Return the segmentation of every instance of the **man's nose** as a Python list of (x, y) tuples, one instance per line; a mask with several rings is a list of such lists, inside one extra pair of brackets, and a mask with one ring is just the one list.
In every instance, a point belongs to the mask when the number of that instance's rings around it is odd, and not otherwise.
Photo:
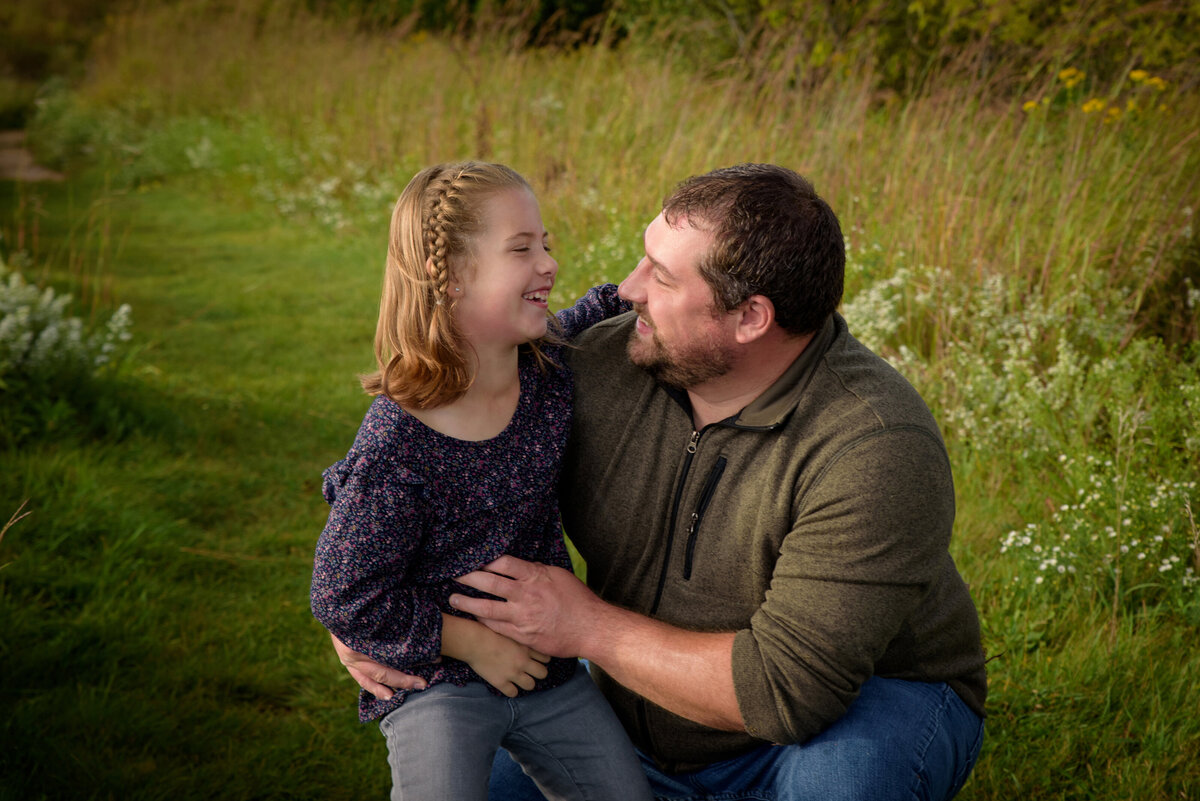
[(634, 269), (618, 286), (618, 296), (633, 303), (640, 303), (645, 301), (644, 284), (644, 274), (649, 262), (644, 257)]

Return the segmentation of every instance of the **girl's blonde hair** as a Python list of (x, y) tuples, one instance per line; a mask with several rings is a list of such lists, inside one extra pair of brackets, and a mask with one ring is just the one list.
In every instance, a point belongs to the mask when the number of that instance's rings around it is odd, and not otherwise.
[[(422, 410), (450, 403), (465, 393), (475, 378), (467, 354), (469, 345), (462, 337), (453, 317), (455, 301), (449, 294), (450, 280), (469, 265), (475, 237), (484, 231), (483, 202), (501, 191), (518, 188), (533, 192), (524, 177), (505, 165), (474, 162), (461, 162), (431, 166), (418, 173), (403, 191), (393, 209), (381, 301), (374, 346), (378, 371), (359, 377), (364, 390), (371, 395), (383, 394), (398, 404)], [(542, 355), (536, 343), (530, 343), (541, 361)]]

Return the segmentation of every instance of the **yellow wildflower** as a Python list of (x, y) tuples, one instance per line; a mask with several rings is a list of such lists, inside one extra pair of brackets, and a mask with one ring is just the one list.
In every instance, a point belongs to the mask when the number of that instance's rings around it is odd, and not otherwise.
[(1089, 114), (1095, 112), (1103, 110), (1106, 106), (1106, 101), (1099, 98), (1090, 99), (1082, 105), (1082, 111)]
[(1138, 106), (1136, 100), (1133, 98), (1129, 98), (1126, 102), (1125, 109), (1126, 113), (1138, 111)]
[(1153, 76), (1146, 81), (1147, 85), (1151, 86), (1160, 92), (1165, 90), (1167, 85), (1165, 81), (1161, 77)]
[(1136, 69), (1130, 72), (1129, 77), (1134, 83), (1139, 83), (1146, 80), (1149, 76), (1149, 74), (1146, 70)]
[(1034, 100), (1030, 100), (1025, 102), (1022, 106), (1022, 110), (1026, 113), (1030, 113), (1037, 109), (1039, 105), (1038, 101)]
[(1073, 67), (1069, 67), (1058, 72), (1058, 77), (1064, 84), (1067, 89), (1071, 89), (1080, 83), (1085, 78), (1085, 73)]
[(1105, 120), (1106, 123), (1116, 121), (1121, 115), (1121, 111), (1117, 106), (1112, 106), (1107, 109)]

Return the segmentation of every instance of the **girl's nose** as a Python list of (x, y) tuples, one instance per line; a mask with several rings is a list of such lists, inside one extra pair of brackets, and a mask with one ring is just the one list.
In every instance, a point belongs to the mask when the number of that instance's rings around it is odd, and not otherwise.
[(540, 267), (539, 274), (552, 278), (556, 275), (559, 269), (558, 263), (552, 256), (546, 253)]

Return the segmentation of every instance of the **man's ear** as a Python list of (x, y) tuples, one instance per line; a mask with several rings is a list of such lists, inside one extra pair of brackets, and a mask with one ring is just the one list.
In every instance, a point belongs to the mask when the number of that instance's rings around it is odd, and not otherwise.
[(775, 312), (773, 303), (765, 296), (756, 294), (749, 297), (734, 311), (737, 316), (735, 335), (739, 344), (748, 344), (761, 338), (771, 329), (775, 321)]

